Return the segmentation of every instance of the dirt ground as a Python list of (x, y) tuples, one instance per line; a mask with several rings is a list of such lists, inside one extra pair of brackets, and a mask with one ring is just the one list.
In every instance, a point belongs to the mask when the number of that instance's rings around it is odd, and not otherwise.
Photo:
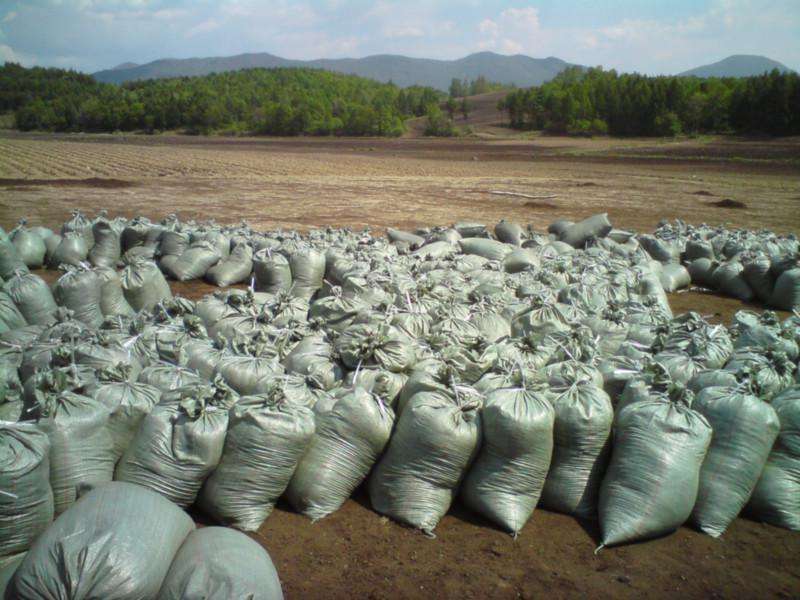
[[(232, 224), (245, 219), (258, 228), (304, 228), (333, 225), (407, 228), (465, 220), (493, 222), (505, 217), (543, 229), (556, 218), (579, 218), (604, 210), (618, 227), (649, 231), (663, 218), (790, 232), (800, 232), (800, 140), (735, 140), (716, 138), (667, 142), (644, 140), (575, 140), (520, 136), (502, 137), (500, 127), (490, 123), (476, 139), (447, 140), (303, 139), (275, 140), (177, 137), (27, 135), (0, 131), (0, 225), (8, 229), (23, 215), (32, 223), (56, 227), (76, 207), (93, 214), (104, 207), (113, 215), (161, 217), (176, 212), (183, 218), (210, 219)], [(596, 525), (538, 509), (516, 541), (456, 503), (430, 539), (373, 513), (361, 490), (340, 511), (313, 525), (281, 504), (254, 537), (268, 549), (278, 569), (287, 598), (535, 598), (642, 598), (731, 598), (800, 597), (800, 535), (741, 518), (717, 541), (686, 527), (660, 540), (594, 552), (599, 540)], [(694, 310), (726, 323), (744, 304), (695, 291), (670, 296), (674, 311)], [(173, 286), (176, 292), (195, 298), (214, 289), (198, 282)], [(493, 190), (554, 197), (542, 199), (495, 195)], [(745, 208), (719, 208), (712, 203), (727, 199), (745, 203)], [(474, 117), (493, 120), (488, 108)]]

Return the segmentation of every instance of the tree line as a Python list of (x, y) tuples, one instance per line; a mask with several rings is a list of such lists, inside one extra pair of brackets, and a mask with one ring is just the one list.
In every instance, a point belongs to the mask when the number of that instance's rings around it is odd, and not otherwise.
[(800, 135), (800, 77), (796, 72), (782, 73), (777, 70), (758, 76), (746, 78), (708, 78), (660, 76), (647, 76), (636, 74), (619, 74), (613, 70), (570, 68), (541, 86), (513, 91), (498, 103), (498, 110), (507, 111), (512, 128), (582, 135), (610, 134), (620, 136), (672, 136), (684, 133), (760, 133), (774, 135)]
[(480, 75), (475, 80), (453, 78), (449, 87), (449, 94), (450, 98), (459, 98), (467, 96), (477, 95), (491, 92), (502, 91), (513, 88), (513, 86), (490, 81), (484, 76)]
[(120, 86), (98, 82), (90, 76), (67, 70), (34, 67), (29, 69), (7, 62), (0, 70), (0, 112), (13, 111), (17, 127), (22, 130), (75, 131), (95, 132), (183, 130), (190, 133), (207, 133), (217, 131), (281, 135), (362, 135), (394, 136), (403, 133), (405, 118), (426, 115), (443, 100), (444, 94), (432, 88), (417, 86), (403, 88), (355, 76), (310, 69), (254, 69), (201, 76), (129, 82)]

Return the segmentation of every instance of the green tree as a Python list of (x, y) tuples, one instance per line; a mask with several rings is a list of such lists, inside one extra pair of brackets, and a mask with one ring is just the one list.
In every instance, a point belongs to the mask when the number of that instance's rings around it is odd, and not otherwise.
[(453, 78), (449, 87), (449, 94), (450, 98), (456, 98), (464, 96), (466, 92), (463, 84), (461, 80), (457, 78)]
[(458, 110), (458, 106), (454, 97), (450, 96), (445, 103), (445, 107), (448, 115), (451, 120), (454, 119), (456, 111)]
[(463, 97), (460, 104), (460, 111), (463, 116), (464, 120), (468, 119), (469, 114), (471, 110), (471, 106), (466, 97)]

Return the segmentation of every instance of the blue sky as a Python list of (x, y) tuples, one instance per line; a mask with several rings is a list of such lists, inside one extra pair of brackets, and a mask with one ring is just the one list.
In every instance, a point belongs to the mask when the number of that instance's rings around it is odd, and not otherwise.
[(378, 0), (373, 2), (345, 0), (0, 0), (0, 61), (11, 60), (24, 64), (69, 67), (91, 72), (127, 61), (140, 63), (166, 57), (220, 56), (249, 52), (268, 52), (289, 58), (358, 57), (380, 53), (451, 59), (486, 49), (504, 54), (524, 53), (535, 57), (556, 56), (571, 62), (649, 73), (673, 73), (734, 54), (763, 54), (800, 70), (800, 0), (675, 0), (619, 1), (559, 0), (504, 2), (489, 0)]

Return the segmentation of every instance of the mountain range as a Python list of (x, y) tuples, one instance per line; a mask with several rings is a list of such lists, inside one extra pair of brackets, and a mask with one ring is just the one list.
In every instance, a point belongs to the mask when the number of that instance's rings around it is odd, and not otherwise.
[[(492, 81), (524, 87), (545, 83), (571, 64), (555, 57), (539, 59), (519, 54), (510, 56), (481, 51), (456, 60), (443, 60), (416, 58), (396, 55), (375, 55), (357, 59), (320, 59), (307, 61), (287, 59), (266, 53), (241, 54), (236, 56), (180, 59), (162, 59), (144, 64), (126, 63), (93, 74), (98, 81), (118, 84), (131, 80), (204, 75), (212, 73), (253, 68), (299, 67), (315, 68), (357, 75), (384, 82), (392, 81), (400, 86), (421, 85), (447, 90), (452, 79), (474, 79), (482, 75)], [(713, 76), (731, 76), (738, 77), (759, 74), (777, 68), (788, 72), (787, 67), (766, 57), (743, 55), (729, 57), (719, 62), (687, 71), (680, 75)]]
[(398, 55), (375, 55), (357, 59), (322, 59), (305, 61), (286, 59), (266, 53), (246, 54), (228, 57), (193, 58), (187, 59), (163, 59), (140, 65), (125, 64), (93, 74), (100, 81), (119, 84), (126, 81), (156, 78), (205, 75), (211, 73), (252, 68), (299, 67), (315, 68), (352, 74), (384, 82), (392, 81), (400, 86), (421, 85), (447, 90), (453, 78), (476, 79), (480, 74), (493, 81), (521, 86), (539, 85), (551, 79), (570, 65), (563, 60), (553, 57), (538, 59), (522, 55), (506, 56), (488, 52), (481, 52), (456, 60), (443, 60), (412, 58)]
[(788, 72), (792, 70), (779, 62), (763, 56), (753, 55), (733, 55), (714, 63), (697, 67), (679, 74), (683, 76), (694, 76), (703, 78), (710, 77), (746, 77), (759, 75), (776, 69), (782, 72)]

